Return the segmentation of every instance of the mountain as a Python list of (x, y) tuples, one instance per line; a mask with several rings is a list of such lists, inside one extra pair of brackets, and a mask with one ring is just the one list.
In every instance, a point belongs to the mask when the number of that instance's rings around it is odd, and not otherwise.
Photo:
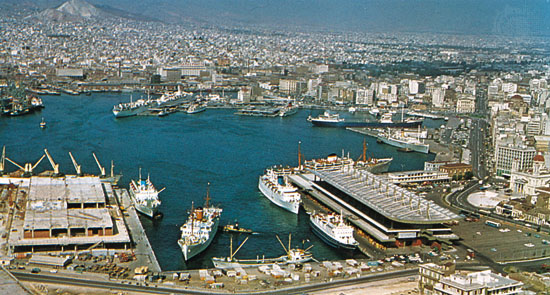
[(48, 8), (40, 12), (32, 14), (28, 17), (44, 21), (68, 22), (74, 22), (92, 20), (112, 19), (117, 18), (122, 18), (146, 21), (150, 21), (155, 20), (150, 17), (146, 17), (136, 13), (131, 13), (117, 8), (113, 8), (107, 5), (94, 5), (82, 0), (69, 0), (54, 8)]

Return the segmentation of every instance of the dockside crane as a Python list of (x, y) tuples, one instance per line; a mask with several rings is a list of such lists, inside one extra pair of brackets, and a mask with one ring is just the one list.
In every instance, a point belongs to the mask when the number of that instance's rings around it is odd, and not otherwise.
[(106, 177), (106, 172), (104, 167), (102, 167), (98, 159), (95, 154), (96, 153), (92, 153), (95, 160), (99, 168), (101, 173), (101, 177)]
[(44, 149), (46, 156), (47, 156), (50, 163), (54, 171), (53, 176), (58, 176), (60, 174), (59, 169), (59, 164), (55, 163), (53, 159), (49, 153), (47, 149)]
[(73, 156), (71, 152), (69, 152), (69, 154), (75, 168), (76, 172), (78, 176), (82, 176), (81, 165), (78, 165), (78, 164)]
[(14, 161), (5, 156), (5, 147), (4, 145), (3, 150), (1, 162), (1, 167), (0, 173), (4, 173), (5, 164), (4, 160), (8, 161), (19, 168), (20, 169), (24, 171), (24, 175), (27, 176), (32, 175), (34, 169), (38, 166), (45, 156), (46, 155), (42, 155), (42, 156), (34, 165), (31, 163), (26, 163), (25, 162), (24, 167), (20, 165)]

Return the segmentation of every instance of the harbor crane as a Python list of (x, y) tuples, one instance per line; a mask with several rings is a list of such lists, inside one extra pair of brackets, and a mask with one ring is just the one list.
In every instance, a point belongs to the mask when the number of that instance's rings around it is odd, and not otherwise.
[(9, 161), (11, 163), (16, 166), (20, 169), (24, 171), (24, 175), (32, 175), (33, 171), (36, 166), (38, 166), (45, 156), (46, 155), (42, 155), (42, 156), (34, 165), (31, 163), (26, 163), (25, 162), (24, 167), (20, 165), (14, 161), (5, 156), (5, 147), (4, 145), (3, 149), (1, 161), (0, 166), (0, 174), (4, 173), (5, 164), (5, 160)]
[(95, 154), (96, 153), (92, 153), (95, 160), (100, 170), (101, 176), (102, 177), (106, 177), (106, 175), (105, 168), (101, 166), (101, 165), (98, 159)]
[(78, 164), (73, 156), (71, 152), (69, 152), (69, 154), (75, 168), (76, 172), (78, 176), (82, 176), (82, 174), (81, 165), (78, 165)]
[(54, 171), (53, 176), (58, 176), (60, 174), (59, 169), (59, 164), (55, 163), (53, 159), (49, 153), (47, 149), (44, 149), (46, 156), (47, 156), (50, 163)]

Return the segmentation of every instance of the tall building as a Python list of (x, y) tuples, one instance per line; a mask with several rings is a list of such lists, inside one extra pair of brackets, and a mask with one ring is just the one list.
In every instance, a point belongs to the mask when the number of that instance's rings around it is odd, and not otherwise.
[(517, 160), (517, 164), (516, 171), (524, 171), (529, 168), (533, 167), (533, 159), (536, 153), (535, 148), (530, 146), (517, 146), (497, 143), (495, 150), (495, 171), (498, 176), (510, 176), (514, 160)]
[(356, 90), (356, 99), (355, 103), (359, 105), (372, 105), (374, 102), (374, 90), (371, 89), (361, 88)]
[(193, 58), (189, 58), (182, 64), (181, 71), (181, 75), (184, 76), (196, 76), (196, 77), (200, 76), (201, 71), (206, 71), (206, 67), (204, 61), (197, 59)]
[(445, 93), (445, 89), (440, 88), (436, 88), (432, 93), (432, 105), (435, 107), (442, 107), (444, 102)]

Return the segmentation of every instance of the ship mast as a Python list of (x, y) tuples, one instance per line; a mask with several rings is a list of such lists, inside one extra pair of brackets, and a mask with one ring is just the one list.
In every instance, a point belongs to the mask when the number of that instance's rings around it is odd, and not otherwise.
[(298, 144), (298, 170), (301, 170), (301, 141), (299, 141)]
[(209, 192), (209, 188), (210, 184), (208, 181), (207, 190), (205, 201), (205, 208), (208, 208), (210, 199)]
[(194, 213), (194, 203), (192, 200), (191, 216), (191, 236), (194, 236), (194, 218), (195, 220)]
[(364, 137), (363, 146), (363, 152), (362, 156), (363, 158), (363, 162), (367, 163), (366, 162), (366, 155), (367, 147), (366, 140)]

